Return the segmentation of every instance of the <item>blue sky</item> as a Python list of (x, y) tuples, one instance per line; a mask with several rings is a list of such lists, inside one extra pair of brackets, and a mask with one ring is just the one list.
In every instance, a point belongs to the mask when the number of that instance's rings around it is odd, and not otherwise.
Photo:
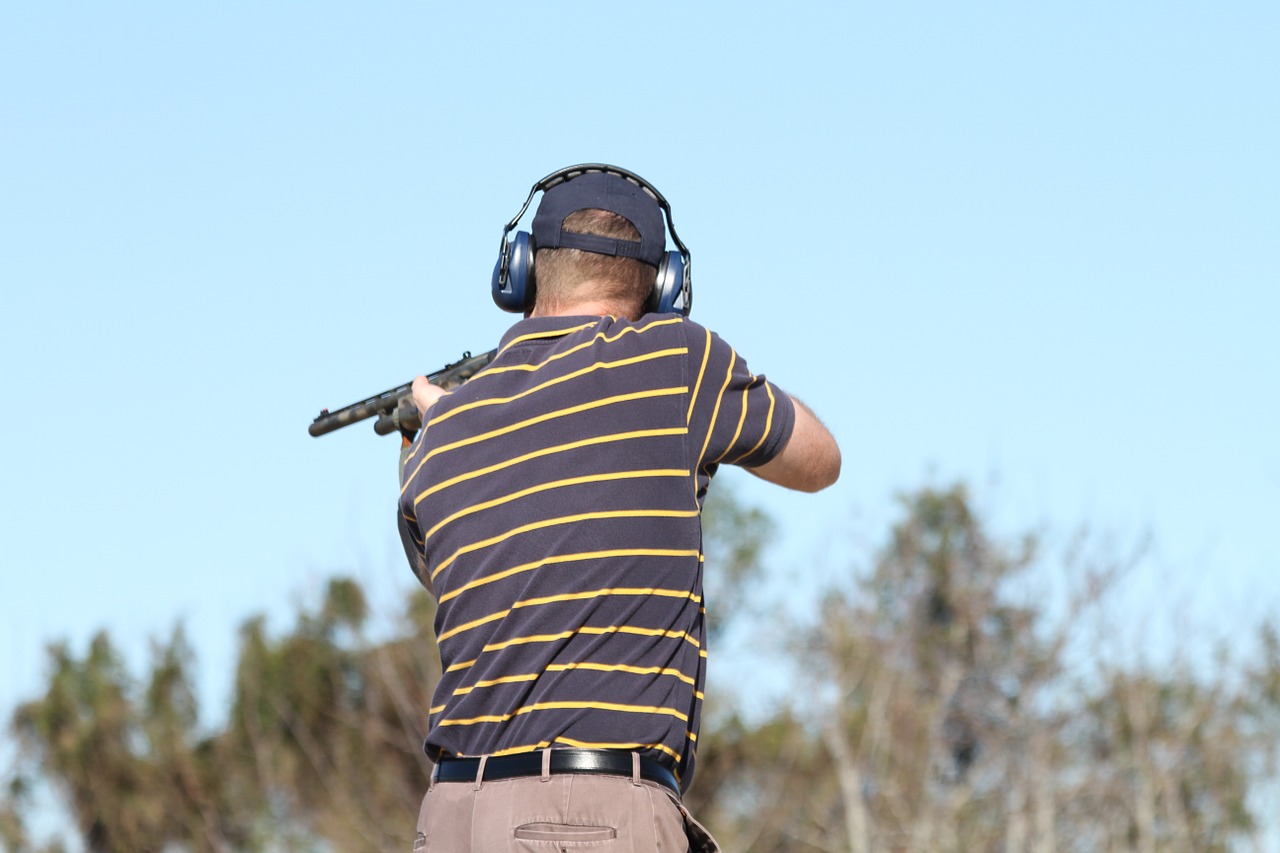
[(317, 440), (305, 433), (312, 417), (494, 344), (510, 320), (486, 293), (501, 230), (537, 178), (572, 162), (609, 161), (643, 174), (665, 194), (694, 260), (695, 318), (720, 331), (754, 367), (812, 405), (843, 444), (844, 478), (820, 496), (778, 493), (739, 475), (732, 481), (785, 525), (774, 568), (791, 581), (837, 573), (822, 557), (841, 536), (879, 537), (897, 492), (930, 482), (971, 481), (998, 530), (1090, 525), (1125, 542), (1153, 534), (1133, 605), (1148, 617), (1190, 602), (1202, 626), (1224, 632), (1280, 614), (1276, 535), (1280, 496), (1280, 110), (1280, 7), (1267, 3), (681, 4), (429, 4), (12, 2), (0, 6), (0, 461), (0, 714), (40, 688), (46, 643), (62, 637), (79, 650), (94, 630), (106, 627), (140, 666), (149, 641), (182, 620), (198, 653), (208, 715), (221, 713), (239, 622), (262, 611), (278, 626), (334, 572), (354, 573), (389, 610), (411, 582), (392, 532), (396, 447), (363, 424)]

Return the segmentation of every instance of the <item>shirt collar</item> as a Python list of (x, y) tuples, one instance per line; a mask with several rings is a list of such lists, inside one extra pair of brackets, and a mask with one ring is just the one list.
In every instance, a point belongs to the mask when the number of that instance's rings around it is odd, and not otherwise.
[(501, 339), (499, 349), (502, 350), (514, 344), (541, 339), (555, 339), (583, 329), (595, 327), (611, 321), (611, 317), (591, 316), (554, 316), (532, 317), (520, 320), (508, 329)]

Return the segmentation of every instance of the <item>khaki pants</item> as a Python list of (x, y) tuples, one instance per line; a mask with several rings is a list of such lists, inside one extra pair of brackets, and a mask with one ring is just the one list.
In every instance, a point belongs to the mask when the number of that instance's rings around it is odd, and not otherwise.
[(428, 789), (420, 809), (413, 853), (568, 853), (594, 851), (606, 853), (718, 853), (719, 849), (706, 830), (693, 820), (675, 795), (662, 785), (637, 778), (581, 774), (560, 774), (487, 781), (480, 783), (436, 782)]

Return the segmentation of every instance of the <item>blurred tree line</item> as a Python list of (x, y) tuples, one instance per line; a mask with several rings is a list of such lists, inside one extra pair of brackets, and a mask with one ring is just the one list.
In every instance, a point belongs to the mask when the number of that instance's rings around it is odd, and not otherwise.
[[(1256, 648), (1244, 655), (1220, 651), (1210, 666), (1120, 664), (1092, 651), (1107, 640), (1106, 612), (1122, 562), (1089, 557), (1086, 548), (1046, 561), (1034, 536), (999, 542), (984, 526), (963, 486), (923, 489), (901, 497), (899, 517), (867, 568), (830, 587), (810, 621), (769, 608), (767, 622), (750, 614), (772, 533), (768, 517), (723, 490), (709, 503), (706, 526), (708, 564), (716, 575), (712, 645), (733, 620), (749, 620), (750, 650), (792, 673), (791, 698), (760, 719), (737, 714), (731, 690), (710, 696), (699, 749), (699, 774), (687, 800), (729, 853), (953, 851), (1243, 851), (1263, 849), (1263, 822), (1276, 820), (1276, 758), (1280, 747), (1280, 640), (1272, 626), (1258, 627)], [(27, 819), (35, 784), (52, 785), (73, 819), (75, 844), (93, 853), (408, 850), (430, 767), (420, 749), (425, 713), (440, 668), (432, 637), (433, 601), (422, 591), (410, 596), (392, 631), (370, 638), (372, 618), (363, 591), (353, 580), (338, 578), (315, 609), (302, 609), (288, 634), (271, 637), (261, 617), (243, 624), (230, 713), (212, 731), (198, 721), (193, 652), (180, 628), (154, 647), (149, 669), (135, 677), (105, 632), (79, 657), (61, 643), (49, 648), (49, 678), (43, 695), (17, 708), (10, 724), (20, 755), (0, 800), (0, 841), (11, 853), (53, 853), (67, 840), (33, 840)], [(1050, 595), (1047, 570), (1071, 581), (1066, 593)]]

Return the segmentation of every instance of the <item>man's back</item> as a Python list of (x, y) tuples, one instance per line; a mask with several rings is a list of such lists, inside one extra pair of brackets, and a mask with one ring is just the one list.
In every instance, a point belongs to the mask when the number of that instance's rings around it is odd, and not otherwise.
[(503, 754), (559, 746), (636, 750), (670, 764), (686, 780), (691, 774), (705, 670), (699, 511), (711, 475), (718, 464), (764, 462), (788, 441), (793, 413), (790, 398), (747, 370), (731, 348), (701, 327), (675, 315), (647, 315), (634, 323), (607, 317), (537, 317), (519, 322), (505, 337), (495, 362), (463, 388), (439, 401), (406, 464), (401, 505), (412, 535), (425, 552), (428, 579), (440, 603), (436, 626), (445, 672), (431, 710), (430, 751), (447, 755)]

